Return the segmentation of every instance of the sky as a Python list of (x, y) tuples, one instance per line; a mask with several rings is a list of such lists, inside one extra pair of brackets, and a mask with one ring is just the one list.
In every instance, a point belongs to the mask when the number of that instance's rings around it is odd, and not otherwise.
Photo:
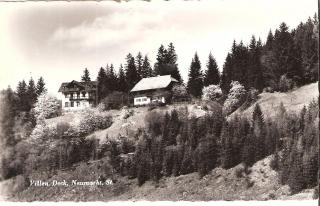
[(93, 2), (0, 2), (0, 89), (5, 89), (10, 85), (14, 90), (21, 79), (28, 81), (32, 76), (35, 80), (42, 76), (50, 93), (56, 94), (61, 83), (80, 79), (84, 68), (88, 68), (92, 80), (96, 79), (99, 68), (111, 63), (118, 69), (120, 64), (124, 64), (126, 55), (130, 52), (135, 56), (140, 51), (149, 57), (153, 66), (160, 44), (167, 45), (172, 42), (175, 46), (178, 57), (178, 65), (184, 81), (187, 81), (188, 70), (193, 57), (196, 51), (201, 59), (202, 70), (206, 69), (206, 64), (210, 51), (216, 59), (220, 70), (222, 69), (225, 58), (230, 49), (234, 38), (238, 43), (241, 39), (245, 44), (249, 43), (251, 36), (260, 37), (264, 43), (270, 28), (273, 32), (282, 22), (286, 22), (290, 28), (294, 28), (302, 21), (306, 21), (309, 16), (313, 16), (318, 7), (316, 0), (233, 0), (169, 1), (154, 0), (149, 2), (145, 1), (123, 1), (119, 2), (111, 1)]

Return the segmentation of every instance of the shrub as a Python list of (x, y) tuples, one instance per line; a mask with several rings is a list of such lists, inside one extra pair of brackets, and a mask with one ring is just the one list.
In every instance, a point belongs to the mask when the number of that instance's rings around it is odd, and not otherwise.
[(222, 96), (222, 91), (219, 85), (210, 85), (208, 86), (203, 88), (202, 93), (203, 93), (202, 96), (202, 100), (209, 101), (219, 101), (219, 100)]
[(119, 109), (124, 106), (129, 104), (129, 99), (127, 94), (123, 92), (115, 91), (113, 92), (103, 99), (104, 109), (108, 110), (113, 109)]
[(177, 84), (173, 86), (172, 89), (172, 98), (175, 100), (183, 99), (188, 98), (187, 88), (182, 84)]
[(224, 101), (223, 110), (224, 114), (230, 114), (233, 112), (243, 104), (246, 98), (247, 93), (243, 85), (236, 81), (232, 81), (230, 85), (231, 85), (231, 89), (230, 90), (227, 98), (225, 102)]
[(286, 75), (282, 75), (279, 82), (279, 89), (281, 92), (285, 92), (291, 89), (295, 86), (295, 84), (292, 79), (289, 79)]
[(102, 113), (96, 112), (92, 110), (87, 110), (84, 115), (81, 119), (79, 124), (79, 128), (80, 136), (83, 136), (91, 133), (96, 130), (108, 128), (112, 123), (112, 119), (111, 116), (106, 115)]
[(235, 174), (238, 179), (239, 178), (243, 177), (244, 168), (242, 167), (238, 167), (237, 169), (236, 167)]
[(34, 112), (37, 119), (42, 118), (46, 119), (49, 118), (55, 117), (57, 116), (61, 113), (59, 100), (56, 98), (47, 94), (48, 93), (42, 93), (38, 98), (36, 104), (35, 102)]

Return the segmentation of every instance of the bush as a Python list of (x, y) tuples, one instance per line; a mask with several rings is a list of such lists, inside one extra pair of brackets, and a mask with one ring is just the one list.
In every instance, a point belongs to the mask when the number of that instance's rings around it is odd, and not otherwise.
[(203, 88), (202, 93), (202, 100), (207, 101), (219, 101), (219, 100), (222, 96), (222, 91), (219, 85), (210, 85), (208, 86)]
[(46, 119), (58, 116), (61, 112), (59, 100), (56, 98), (47, 94), (48, 93), (42, 93), (38, 98), (36, 104), (35, 102), (34, 111), (35, 115), (37, 119), (42, 118)]
[(291, 89), (295, 86), (295, 84), (292, 79), (289, 79), (286, 75), (282, 75), (279, 82), (279, 89), (281, 92), (285, 92)]
[(112, 123), (112, 117), (104, 114), (102, 113), (96, 112), (92, 110), (87, 110), (86, 112), (85, 110), (85, 114), (81, 119), (79, 125), (79, 130), (80, 136), (83, 136), (91, 133), (96, 130), (108, 128)]
[(124, 106), (129, 104), (129, 98), (127, 94), (123, 92), (115, 91), (114, 91), (102, 100), (102, 101), (104, 105), (104, 109), (106, 110), (115, 109), (119, 109)]
[(172, 91), (172, 99), (176, 100), (188, 98), (187, 88), (182, 84), (177, 84), (175, 85), (174, 85), (171, 91)]
[(230, 85), (231, 87), (227, 98), (225, 102), (224, 101), (223, 110), (224, 114), (226, 114), (227, 115), (232, 113), (233, 112), (243, 104), (246, 98), (247, 93), (243, 85), (236, 81), (232, 81)]

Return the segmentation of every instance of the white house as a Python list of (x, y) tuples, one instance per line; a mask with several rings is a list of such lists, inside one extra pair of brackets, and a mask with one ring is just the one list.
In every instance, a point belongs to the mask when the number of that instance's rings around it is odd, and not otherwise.
[(96, 104), (97, 98), (96, 99), (97, 82), (95, 81), (84, 82), (80, 82), (73, 80), (74, 81), (62, 83), (59, 89), (60, 98), (62, 102), (62, 108), (64, 111), (68, 111), (79, 110), (92, 106)]
[(134, 97), (134, 105), (137, 106), (143, 105), (147, 105), (151, 103), (167, 103), (167, 102), (169, 98), (171, 89), (174, 84), (178, 84), (180, 82), (169, 75), (163, 75), (165, 76), (160, 76), (145, 78), (141, 79), (133, 88), (130, 92)]

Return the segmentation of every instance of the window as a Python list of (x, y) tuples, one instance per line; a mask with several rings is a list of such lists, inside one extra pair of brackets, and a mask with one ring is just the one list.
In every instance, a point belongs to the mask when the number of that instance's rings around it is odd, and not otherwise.
[(71, 107), (74, 107), (74, 102), (71, 102)]
[(80, 96), (80, 93), (77, 93), (77, 97), (79, 100)]
[(85, 97), (85, 92), (82, 92), (82, 97)]
[(65, 107), (69, 107), (69, 102), (65, 102)]
[(68, 95), (67, 93), (64, 93), (65, 97), (66, 99)]
[(73, 94), (70, 94), (70, 98), (72, 99), (73, 98)]
[(145, 98), (142, 99), (142, 101), (146, 102), (147, 100), (146, 96)]
[(78, 108), (80, 106), (80, 102), (78, 100), (76, 105), (77, 105)]
[(141, 100), (142, 99), (138, 98), (137, 97), (136, 102), (141, 102)]

